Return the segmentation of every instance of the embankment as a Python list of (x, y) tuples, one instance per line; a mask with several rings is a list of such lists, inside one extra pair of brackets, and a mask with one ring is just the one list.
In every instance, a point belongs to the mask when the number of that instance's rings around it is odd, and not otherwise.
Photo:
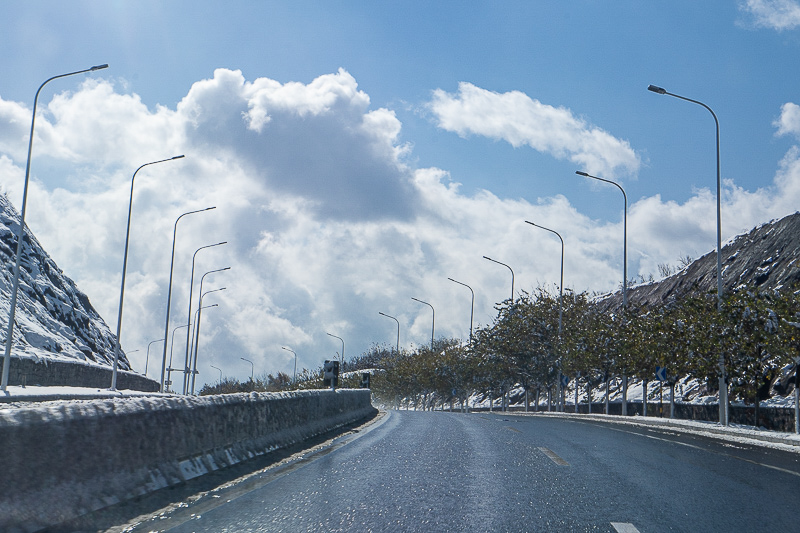
[(4, 458), (0, 483), (0, 531), (13, 532), (36, 531), (112, 504), (169, 486), (303, 440), (374, 414), (369, 390), (315, 390), (286, 393), (259, 393), (195, 397), (153, 397), (66, 402), (50, 402), (33, 407), (0, 409), (0, 449)]

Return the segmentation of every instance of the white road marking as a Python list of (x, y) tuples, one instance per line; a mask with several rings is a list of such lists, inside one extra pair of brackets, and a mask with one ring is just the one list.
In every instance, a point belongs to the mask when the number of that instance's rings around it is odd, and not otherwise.
[(567, 462), (559, 456), (549, 449), (545, 447), (539, 447), (538, 449), (554, 462), (556, 464), (562, 466), (569, 466), (569, 463)]
[(800, 472), (795, 471), (764, 463), (763, 463), (728, 453), (716, 451), (690, 444), (677, 441), (629, 431), (613, 428), (607, 428), (620, 432), (627, 433), (665, 442), (681, 445), (703, 451), (716, 454), (733, 458), (759, 466), (771, 469), (792, 475), (800, 477)]
[(618, 533), (639, 533), (639, 531), (636, 527), (629, 523), (618, 523), (612, 522), (611, 524)]

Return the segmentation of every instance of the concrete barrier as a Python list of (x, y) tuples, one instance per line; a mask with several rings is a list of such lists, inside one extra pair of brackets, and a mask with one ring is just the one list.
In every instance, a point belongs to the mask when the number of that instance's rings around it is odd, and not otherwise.
[[(46, 386), (60, 386), (98, 388), (108, 388), (111, 384), (112, 369), (108, 366), (86, 361), (72, 361), (43, 358), (39, 359), (11, 357), (9, 371), (9, 385)], [(160, 390), (160, 383), (137, 373), (119, 369), (117, 379), (117, 390), (135, 390), (147, 392), (156, 392)]]
[(257, 393), (194, 397), (155, 397), (67, 402), (54, 402), (31, 408), (0, 409), (0, 510), (0, 532), (32, 532), (125, 500), (166, 487), (300, 441), (374, 414), (369, 390), (315, 390), (286, 393)]

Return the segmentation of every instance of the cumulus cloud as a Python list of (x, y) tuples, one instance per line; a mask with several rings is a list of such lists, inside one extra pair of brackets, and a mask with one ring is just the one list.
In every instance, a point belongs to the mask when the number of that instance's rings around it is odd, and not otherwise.
[(789, 102), (783, 105), (781, 109), (781, 116), (773, 124), (778, 130), (775, 134), (779, 136), (786, 135), (794, 135), (800, 139), (800, 107), (799, 105)]
[(621, 140), (575, 116), (569, 109), (544, 104), (516, 90), (501, 94), (483, 89), (469, 83), (461, 82), (457, 94), (448, 93), (440, 89), (435, 90), (428, 106), (435, 116), (439, 127), (462, 136), (473, 134), (506, 141), (515, 147), (526, 145), (538, 151), (549, 154), (559, 159), (568, 159), (590, 172), (611, 176), (623, 173), (635, 173), (640, 165), (639, 157), (626, 141)]
[[(306, 84), (245, 79), (239, 71), (219, 69), (208, 79), (196, 82), (175, 109), (149, 106), (103, 79), (88, 80), (76, 91), (56, 94), (38, 117), (27, 222), (52, 257), (89, 297), (106, 321), (116, 317), (131, 173), (143, 163), (185, 153), (187, 158), (145, 167), (136, 178), (122, 341), (136, 370), (144, 370), (147, 344), (163, 337), (174, 221), (183, 213), (215, 205), (215, 210), (186, 216), (178, 223), (168, 352), (173, 351), (172, 331), (187, 323), (192, 256), (199, 247), (226, 240), (229, 244), (202, 250), (196, 254), (194, 303), (202, 274), (225, 266), (232, 269), (206, 276), (203, 291), (227, 288), (207, 295), (206, 304), (219, 304), (203, 314), (199, 356), (200, 382), (217, 380), (215, 365), (231, 376), (249, 377), (250, 368), (242, 356), (255, 362), (256, 374), (292, 370), (294, 356), (281, 346), (297, 351), (300, 367), (315, 368), (342, 348), (327, 332), (346, 338), (346, 356), (355, 356), (375, 341), (393, 345), (397, 326), (377, 313), (381, 311), (399, 318), (403, 347), (430, 342), (431, 310), (411, 300), (413, 296), (429, 302), (436, 308), (436, 336), (469, 336), (470, 295), (466, 288), (446, 280), (449, 276), (475, 288), (475, 326), (493, 319), (494, 305), (510, 296), (510, 278), (504, 268), (480, 258), (485, 254), (513, 266), (517, 291), (544, 285), (555, 289), (560, 269), (560, 242), (552, 234), (525, 224), (527, 219), (559, 231), (565, 240), (565, 285), (580, 290), (612, 291), (622, 280), (622, 213), (608, 221), (593, 220), (580, 212), (564, 197), (507, 199), (486, 190), (466, 195), (445, 168), (412, 168), (405, 160), (409, 148), (399, 142), (401, 125), (391, 109), (372, 109), (369, 98), (346, 70), (324, 75)], [(536, 103), (518, 92), (500, 95), (465, 85), (457, 97), (438, 92), (442, 120), (458, 133), (479, 133), (478, 122), (497, 124), (480, 130), (557, 153), (606, 170), (634, 172), (639, 160), (626, 144), (572, 116), (571, 112)], [(713, 250), (715, 241), (715, 198), (704, 188), (683, 203), (666, 202), (657, 196), (638, 199), (629, 206), (629, 276), (656, 274), (658, 263), (674, 263), (683, 255), (699, 256)], [(789, 149), (769, 187), (747, 192), (726, 181), (723, 199), (724, 238), (795, 210), (800, 200), (800, 148)], [(12, 201), (19, 205), (26, 152), (25, 123), (31, 115), (24, 105), (0, 100), (0, 182)], [(775, 127), (780, 134), (797, 134), (796, 105), (786, 104)], [(562, 134), (559, 141), (544, 141), (533, 117), (540, 115)], [(156, 344), (147, 363), (150, 376), (159, 376), (163, 345)], [(185, 352), (185, 328), (174, 338), (175, 367)], [(472, 119), (458, 124), (454, 108), (476, 109)], [(602, 141), (616, 157), (603, 159), (595, 141)], [(510, 128), (511, 107), (526, 119)]]
[(752, 16), (754, 24), (758, 27), (773, 29), (778, 31), (791, 30), (800, 26), (800, 4), (794, 0), (748, 0), (740, 5), (741, 9)]

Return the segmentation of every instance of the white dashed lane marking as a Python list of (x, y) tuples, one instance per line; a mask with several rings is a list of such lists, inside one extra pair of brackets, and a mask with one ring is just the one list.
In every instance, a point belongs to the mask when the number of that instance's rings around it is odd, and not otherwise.
[(639, 533), (639, 531), (636, 527), (629, 523), (616, 523), (612, 522), (611, 524), (618, 533)]
[(539, 447), (538, 449), (554, 462), (556, 464), (562, 466), (569, 466), (569, 463), (560, 457), (551, 450), (545, 447)]

